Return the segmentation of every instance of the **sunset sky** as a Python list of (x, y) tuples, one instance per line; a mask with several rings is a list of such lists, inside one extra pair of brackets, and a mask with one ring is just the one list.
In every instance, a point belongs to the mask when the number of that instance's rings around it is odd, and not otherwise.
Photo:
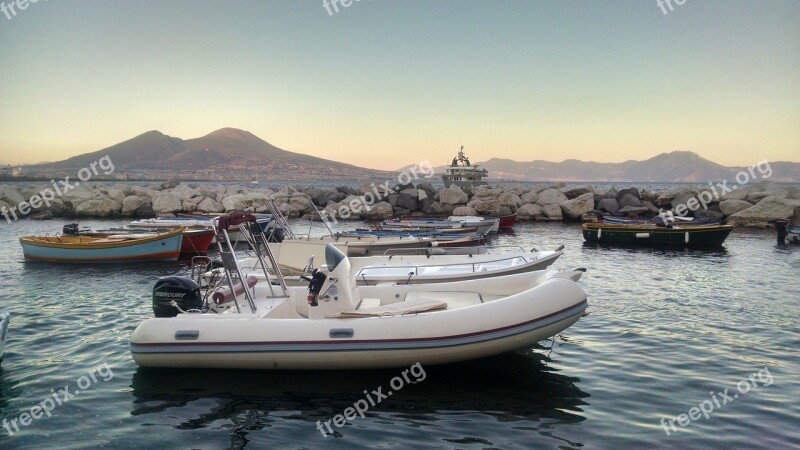
[(0, 163), (11, 164), (58, 160), (106, 147), (153, 129), (181, 138), (200, 137), (224, 126), (245, 129), (281, 148), (372, 168), (395, 169), (427, 158), (436, 164), (448, 163), (462, 144), (473, 162), (498, 157), (523, 161), (576, 159), (610, 162), (647, 158), (671, 150), (690, 150), (724, 165), (747, 165), (763, 159), (800, 161), (800, 0), (688, 0), (665, 15), (655, 0), (603, 1), (565, 0), (360, 0), (329, 15), (321, 0), (241, 1), (172, 0), (168, 1), (40, 0), (10, 17), (0, 11)]

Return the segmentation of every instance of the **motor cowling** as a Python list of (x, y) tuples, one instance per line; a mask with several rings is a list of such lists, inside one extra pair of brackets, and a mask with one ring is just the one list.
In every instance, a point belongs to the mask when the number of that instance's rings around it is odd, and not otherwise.
[(166, 276), (158, 279), (153, 289), (153, 309), (155, 317), (175, 317), (181, 312), (170, 303), (174, 301), (182, 311), (194, 310), (200, 310), (202, 307), (202, 298), (198, 284), (190, 278), (181, 276)]
[(273, 218), (268, 221), (259, 221), (250, 224), (251, 230), (254, 234), (259, 234), (263, 232), (269, 243), (281, 243), (285, 238), (285, 231), (277, 225), (277, 224)]
[(62, 230), (62, 234), (66, 236), (75, 236), (79, 235), (80, 232), (78, 223), (71, 223), (63, 226)]
[(270, 239), (268, 240), (272, 243), (282, 243), (285, 238), (285, 233), (283, 229), (279, 228), (278, 228), (274, 230), (274, 232), (270, 234)]
[(212, 259), (208, 264), (205, 270), (209, 270), (220, 269), (224, 268), (224, 265), (221, 259)]

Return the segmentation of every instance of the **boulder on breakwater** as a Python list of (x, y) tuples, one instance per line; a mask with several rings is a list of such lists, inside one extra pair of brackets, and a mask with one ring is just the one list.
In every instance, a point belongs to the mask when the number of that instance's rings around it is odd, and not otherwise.
[(43, 220), (54, 218), (145, 218), (183, 213), (219, 213), (236, 210), (267, 213), (271, 200), (286, 216), (320, 220), (311, 202), (329, 220), (380, 220), (399, 215), (504, 215), (516, 213), (519, 220), (542, 221), (578, 221), (597, 214), (649, 217), (671, 210), (677, 215), (703, 217), (746, 225), (760, 226), (778, 219), (791, 219), (800, 207), (800, 187), (763, 182), (740, 186), (727, 192), (714, 191), (708, 187), (684, 187), (658, 192), (635, 188), (599, 190), (590, 185), (567, 186), (562, 183), (533, 185), (507, 184), (462, 189), (456, 186), (438, 189), (427, 183), (399, 185), (388, 191), (376, 191), (369, 183), (355, 189), (347, 186), (331, 187), (285, 187), (281, 189), (170, 181), (159, 184), (95, 183), (82, 185), (58, 196), (45, 193), (50, 185), (24, 184), (0, 184), (0, 212), (7, 221), (23, 218)]

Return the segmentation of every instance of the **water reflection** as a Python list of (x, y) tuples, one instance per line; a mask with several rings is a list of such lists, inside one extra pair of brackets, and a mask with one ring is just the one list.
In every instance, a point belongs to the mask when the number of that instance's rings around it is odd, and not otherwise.
[(615, 253), (629, 255), (642, 254), (655, 257), (675, 257), (686, 256), (698, 258), (719, 257), (726, 257), (730, 256), (727, 247), (694, 247), (672, 246), (641, 246), (633, 244), (619, 244), (583, 242), (581, 250), (589, 254), (592, 252), (607, 252), (611, 254)]
[[(20, 394), (20, 390), (14, 387), (14, 383), (6, 374), (2, 367), (0, 367), (0, 411), (6, 411), (10, 400), (16, 397)], [(10, 353), (6, 350), (6, 358)]]
[[(382, 386), (386, 392), (391, 378), (399, 374), (401, 370), (323, 372), (317, 371), (280, 372), (184, 370), (151, 370), (139, 368), (132, 376), (132, 416), (165, 415), (184, 418), (172, 425), (177, 429), (219, 428), (221, 422), (227, 424), (232, 446), (237, 447), (248, 439), (247, 434), (285, 423), (308, 422), (305, 426), (314, 429), (316, 421), (326, 421), (365, 396), (363, 392)], [(414, 428), (445, 427), (454, 415), (478, 414), (500, 423), (521, 422), (518, 427), (533, 430), (553, 440), (551, 424), (556, 423), (578, 423), (585, 420), (583, 413), (589, 395), (578, 387), (580, 379), (559, 373), (549, 366), (551, 359), (540, 348), (523, 355), (511, 354), (465, 363), (425, 368), (425, 379), (405, 388), (370, 409), (365, 420), (382, 429), (404, 426)], [(335, 430), (340, 435), (350, 433), (353, 429), (345, 427)]]

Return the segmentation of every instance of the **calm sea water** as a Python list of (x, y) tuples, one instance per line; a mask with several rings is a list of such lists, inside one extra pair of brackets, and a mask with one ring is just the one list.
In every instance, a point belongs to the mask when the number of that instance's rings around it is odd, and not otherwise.
[[(800, 446), (800, 376), (800, 287), (796, 281), (800, 264), (800, 248), (777, 248), (771, 231), (735, 229), (721, 250), (610, 249), (585, 246), (577, 224), (519, 224), (515, 233), (502, 235), (491, 245), (499, 249), (549, 249), (565, 243), (567, 252), (554, 267), (589, 269), (581, 282), (589, 296), (591, 314), (551, 341), (543, 342), (523, 355), (510, 355), (458, 365), (425, 368), (425, 380), (407, 386), (324, 439), (314, 424), (332, 418), (363, 397), (363, 391), (387, 386), (400, 371), (328, 372), (159, 371), (138, 369), (129, 355), (128, 338), (137, 324), (151, 316), (150, 288), (157, 277), (182, 271), (178, 264), (94, 267), (23, 263), (18, 236), (59, 231), (63, 221), (0, 224), (0, 309), (13, 312), (12, 325), (0, 376), (0, 416), (9, 422), (67, 387), (73, 398), (17, 430), (0, 428), (1, 448), (695, 448), (786, 448)], [(714, 411), (667, 435), (659, 421), (690, 413), (690, 408), (715, 399)], [(82, 225), (101, 227), (122, 222), (86, 222)]]

